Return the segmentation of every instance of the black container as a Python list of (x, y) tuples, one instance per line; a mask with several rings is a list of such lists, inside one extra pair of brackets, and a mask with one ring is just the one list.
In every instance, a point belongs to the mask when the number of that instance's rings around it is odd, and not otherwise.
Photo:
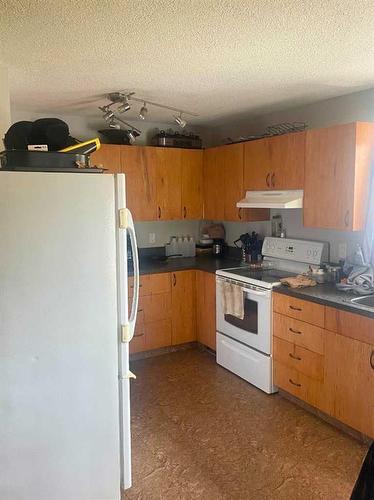
[(66, 169), (85, 169), (89, 167), (89, 155), (84, 155), (71, 152), (64, 153), (51, 151), (46, 152), (36, 151), (8, 150), (0, 153), (0, 166), (1, 170), (41, 170), (62, 171)]

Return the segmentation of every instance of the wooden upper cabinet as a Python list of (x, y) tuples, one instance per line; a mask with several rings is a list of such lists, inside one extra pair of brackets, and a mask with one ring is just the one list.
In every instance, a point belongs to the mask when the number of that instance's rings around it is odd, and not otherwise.
[(205, 150), (204, 155), (204, 218), (207, 219), (231, 221), (252, 221), (269, 220), (270, 216), (269, 210), (265, 209), (240, 209), (236, 207), (236, 203), (245, 196), (245, 192), (243, 184), (244, 164), (244, 143), (237, 143), (218, 147)]
[(187, 149), (182, 151), (182, 215), (183, 219), (197, 219), (199, 220), (203, 218), (203, 150), (189, 150)]
[(120, 145), (102, 144), (99, 150), (96, 151), (90, 155), (90, 165), (93, 166), (101, 166), (106, 169), (105, 173), (121, 173), (121, 168), (120, 153), (121, 147)]
[(246, 142), (244, 146), (244, 188), (247, 190), (272, 190), (295, 189), (303, 189), (304, 183), (305, 147), (305, 132), (293, 133)]
[(154, 147), (155, 160), (156, 178), (157, 220), (173, 220), (182, 218), (182, 149), (160, 148)]
[(126, 174), (126, 190), (127, 206), (131, 211), (135, 221), (148, 221), (157, 220), (158, 216), (157, 210), (156, 189), (155, 148), (140, 146), (135, 146), (120, 146), (122, 172)]
[(321, 129), (307, 131), (306, 141), (305, 187), (304, 198), (304, 226), (343, 230), (360, 230), (364, 227), (369, 189), (369, 181), (374, 149), (374, 124), (358, 122)]
[(224, 176), (224, 168), (223, 155), (221, 155), (221, 146), (204, 150), (203, 157), (203, 183), (204, 205), (204, 219), (217, 220), (224, 220), (224, 184), (223, 180)]

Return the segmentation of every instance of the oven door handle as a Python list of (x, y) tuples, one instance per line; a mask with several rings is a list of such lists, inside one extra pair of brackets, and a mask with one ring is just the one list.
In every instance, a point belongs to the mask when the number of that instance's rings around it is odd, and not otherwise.
[(263, 296), (265, 297), (270, 295), (269, 291), (259, 291), (251, 289), (243, 288), (242, 286), (242, 291), (246, 293), (250, 293), (257, 296)]

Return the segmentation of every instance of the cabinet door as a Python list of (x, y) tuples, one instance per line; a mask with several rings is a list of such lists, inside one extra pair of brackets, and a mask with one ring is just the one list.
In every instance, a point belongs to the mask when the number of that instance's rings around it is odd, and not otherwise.
[(219, 154), (222, 155), (222, 159), (224, 164), (224, 177), (223, 181), (224, 189), (224, 220), (229, 221), (241, 221), (244, 214), (244, 211), (236, 207), (237, 202), (244, 197), (243, 179), (244, 159), (244, 144), (233, 144), (219, 148)]
[(181, 153), (181, 149), (165, 148), (153, 148), (156, 158), (156, 186), (157, 208), (157, 220), (173, 220), (182, 218), (182, 207), (181, 203), (182, 191), (182, 174)]
[(224, 180), (224, 164), (223, 157), (220, 153), (221, 148), (217, 147), (204, 150), (203, 171), (204, 215), (204, 219), (211, 220), (224, 220), (224, 210), (225, 188), (223, 178)]
[(200, 343), (209, 347), (215, 351), (216, 349), (216, 287), (215, 276), (214, 274), (201, 271), (198, 271), (196, 284), (197, 294), (197, 339)]
[(126, 174), (126, 194), (127, 206), (131, 211), (135, 221), (146, 221), (157, 220), (156, 183), (156, 171), (155, 164), (156, 160), (154, 152), (154, 148), (150, 148), (141, 146), (121, 146), (121, 164), (122, 172)]
[(326, 355), (325, 359), (326, 367), (325, 380), (328, 387), (331, 412), (334, 417), (355, 429), (374, 439), (374, 346), (341, 335), (326, 331)]
[(172, 273), (172, 344), (175, 345), (193, 341), (196, 341), (196, 271), (181, 271)]
[(261, 139), (244, 143), (244, 190), (266, 190), (271, 189), (271, 183), (270, 185), (272, 171), (270, 154), (269, 141), (268, 139)]
[(115, 145), (102, 144), (100, 149), (90, 155), (90, 166), (100, 165), (106, 169), (105, 173), (120, 173), (121, 169), (120, 152), (121, 146)]
[(195, 219), (199, 220), (203, 218), (203, 195), (202, 191), (203, 187), (203, 150), (185, 150), (181, 152), (182, 164), (182, 214), (183, 218), (188, 220)]
[(334, 127), (307, 131), (306, 139), (305, 181), (304, 204), (304, 226), (311, 227), (332, 228), (342, 230), (352, 229), (352, 216), (355, 164), (355, 124), (347, 124)]
[(270, 182), (271, 189), (281, 190), (284, 189), (303, 189), (304, 185), (305, 148), (305, 132), (294, 133), (277, 136), (268, 139), (270, 151), (270, 167), (271, 171)]

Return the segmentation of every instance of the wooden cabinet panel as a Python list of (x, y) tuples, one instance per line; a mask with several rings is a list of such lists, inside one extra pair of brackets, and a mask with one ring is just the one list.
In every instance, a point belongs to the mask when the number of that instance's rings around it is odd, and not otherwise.
[(134, 336), (129, 345), (129, 350), (130, 354), (140, 352), (146, 351), (145, 332), (144, 324), (138, 324), (138, 321), (135, 330)]
[(145, 333), (145, 342), (146, 350), (158, 349), (158, 348), (170, 346), (171, 344), (171, 334), (172, 328), (170, 318), (165, 320), (159, 321), (149, 323), (144, 325)]
[(173, 220), (182, 218), (182, 173), (181, 150), (170, 148), (154, 148), (156, 157), (156, 187), (157, 209), (157, 216), (158, 220)]
[(290, 296), (274, 293), (273, 302), (273, 310), (278, 313), (315, 325), (323, 328), (325, 323), (325, 307), (315, 303), (295, 298)]
[(273, 317), (273, 334), (274, 336), (287, 341), (291, 343), (323, 355), (324, 353), (324, 329), (302, 321), (297, 320), (281, 314), (274, 312)]
[(100, 149), (90, 155), (90, 165), (93, 166), (95, 165), (100, 166), (100, 164), (103, 168), (107, 169), (105, 173), (121, 173), (121, 164), (120, 155), (121, 145), (114, 145), (102, 144)]
[(261, 139), (244, 143), (244, 190), (266, 190), (271, 188), (270, 182), (271, 172), (271, 163), (269, 143), (269, 139)]
[[(171, 288), (170, 273), (161, 273), (155, 274), (141, 275), (139, 281), (139, 297), (150, 295), (152, 294), (169, 293), (171, 292)], [(128, 278), (129, 290), (129, 296), (133, 297), (134, 280), (133, 276)]]
[(126, 174), (126, 190), (127, 206), (131, 211), (135, 221), (146, 221), (157, 220), (156, 180), (156, 163), (155, 148), (140, 146), (121, 146), (121, 164), (122, 172)]
[(309, 377), (302, 373), (292, 368), (286, 366), (275, 360), (273, 365), (274, 375), (274, 383), (280, 388), (288, 392), (298, 398), (323, 411), (327, 412), (327, 406), (324, 385), (322, 382)]
[(197, 271), (196, 275), (197, 281), (197, 339), (200, 343), (209, 347), (215, 351), (216, 349), (216, 291), (215, 274), (201, 271)]
[(327, 128), (307, 131), (306, 136), (305, 180), (304, 203), (304, 226), (309, 227), (331, 228), (341, 230), (358, 230), (363, 228), (365, 219), (368, 195), (370, 171), (372, 163), (374, 148), (374, 125), (366, 123), (353, 123)]
[(224, 165), (223, 156), (220, 152), (221, 148), (217, 147), (204, 150), (203, 157), (203, 182), (204, 204), (204, 219), (211, 220), (224, 220)]
[(139, 301), (139, 305), (138, 309), (143, 313), (144, 322), (145, 324), (151, 322), (163, 320), (171, 317), (171, 294), (169, 293), (164, 294), (154, 294), (142, 297), (140, 297)]
[(236, 207), (237, 202), (244, 197), (243, 178), (244, 145), (241, 143), (219, 147), (220, 153), (223, 157), (224, 169), (224, 177), (221, 181), (223, 187), (224, 199), (220, 201), (224, 203), (224, 220), (229, 221), (240, 221), (244, 215), (244, 211)]
[(357, 314), (344, 311), (329, 307), (326, 307), (326, 318), (325, 327), (326, 329), (340, 334), (369, 344), (374, 345), (374, 319)]
[(196, 341), (196, 273), (193, 269), (192, 271), (181, 271), (172, 273), (172, 345), (182, 344), (187, 342)]
[(374, 439), (374, 346), (337, 334), (326, 332), (326, 355), (325, 359), (326, 367), (326, 384), (328, 388), (328, 396), (332, 415), (346, 424)]
[(182, 217), (189, 220), (193, 219), (197, 219), (199, 220), (203, 218), (203, 150), (184, 150), (182, 153)]
[(302, 373), (311, 378), (316, 380), (323, 381), (324, 375), (324, 357), (319, 354), (276, 337), (274, 337), (273, 347), (274, 349), (274, 360), (287, 367)]
[(269, 181), (271, 189), (303, 189), (304, 185), (305, 148), (305, 132), (293, 133), (273, 137), (268, 139), (270, 151), (270, 165), (271, 175)]

